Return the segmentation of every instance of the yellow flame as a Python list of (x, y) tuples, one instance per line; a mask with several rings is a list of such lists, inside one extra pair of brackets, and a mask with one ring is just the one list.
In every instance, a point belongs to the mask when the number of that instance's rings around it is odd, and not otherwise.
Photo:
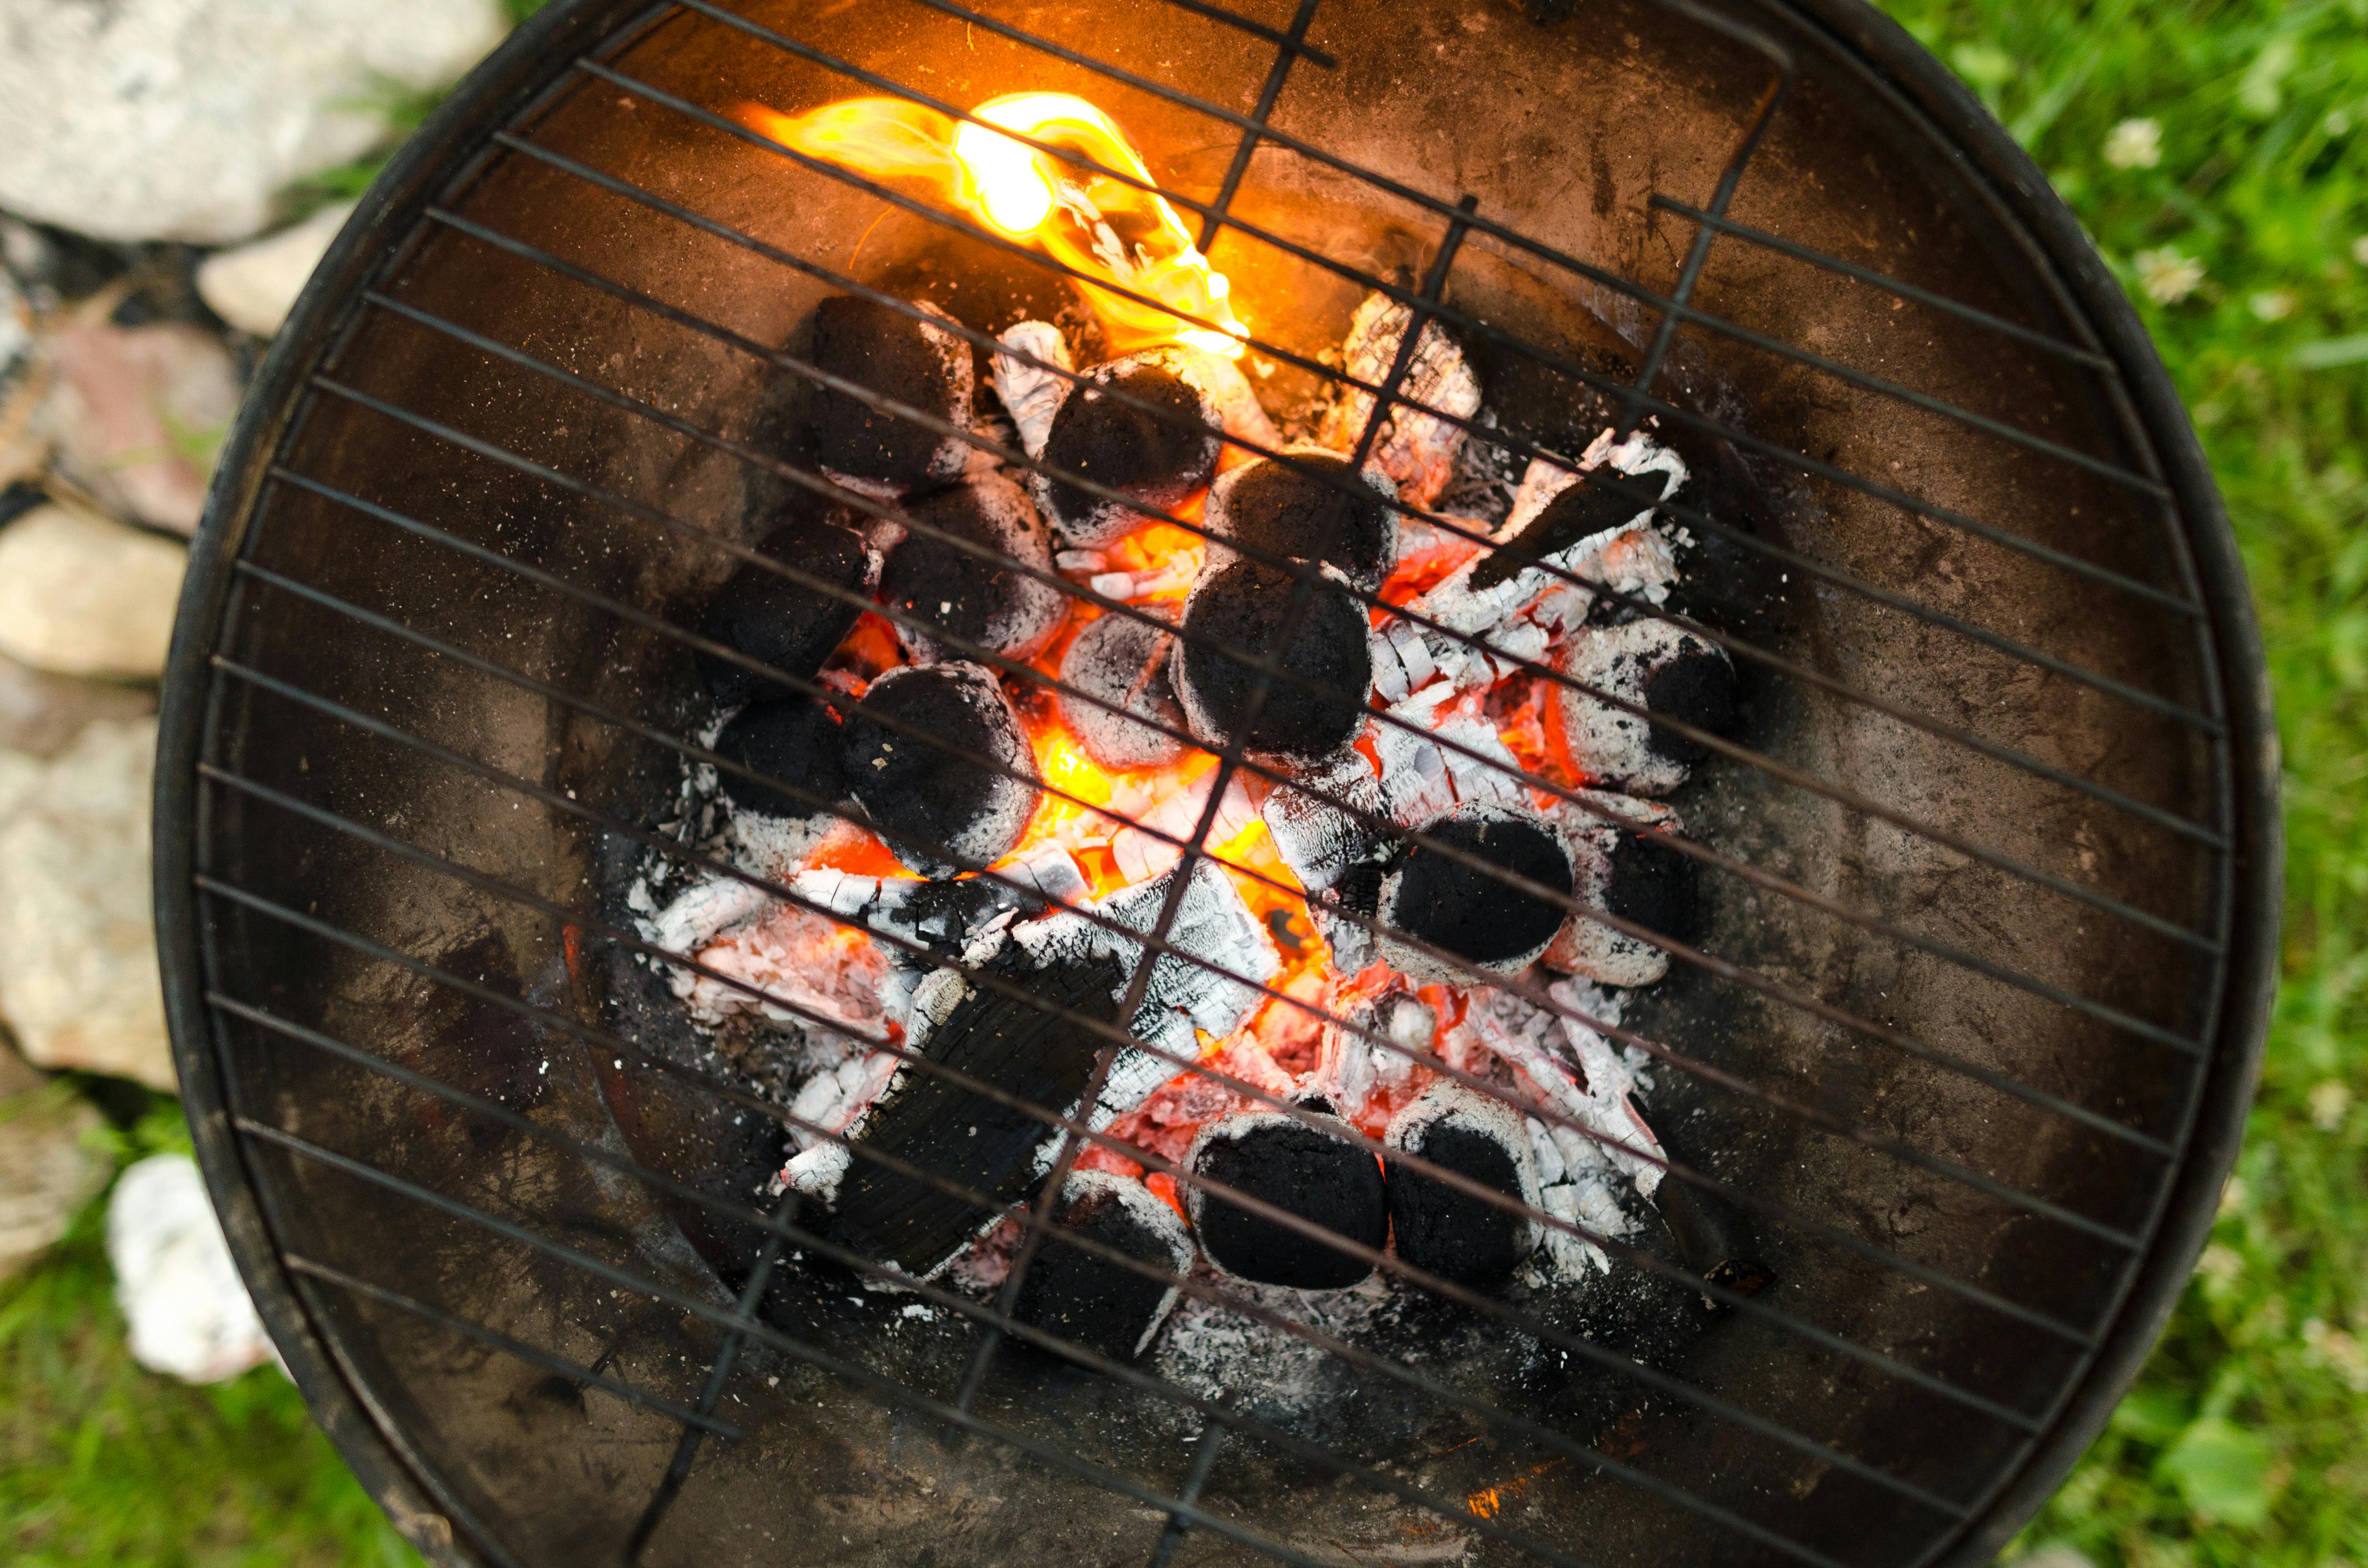
[(973, 123), (889, 97), (844, 100), (791, 118), (753, 104), (742, 107), (741, 121), (785, 146), (883, 181), (913, 184), (1013, 238), (1026, 241), (1087, 278), (1106, 279), (1128, 294), (1089, 281), (1083, 287), (1117, 354), (1177, 341), (1225, 358), (1239, 358), (1247, 328), (1231, 310), (1229, 280), (1212, 268), (1169, 203), (1155, 193), (1002, 135), (1005, 130), (1080, 155), (1094, 164), (1150, 184), (1149, 169), (1116, 122), (1089, 101), (1068, 94), (1028, 93), (1000, 97), (977, 107)]

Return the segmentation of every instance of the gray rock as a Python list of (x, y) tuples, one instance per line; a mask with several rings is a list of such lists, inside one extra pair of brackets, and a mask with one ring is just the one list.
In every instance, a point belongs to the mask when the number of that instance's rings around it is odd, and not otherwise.
[(53, 505), (37, 507), (0, 530), (0, 653), (54, 674), (151, 680), (162, 672), (186, 562), (186, 551), (176, 543), (87, 513)]
[(193, 1382), (226, 1381), (274, 1355), (236, 1267), (199, 1171), (186, 1154), (160, 1154), (138, 1162), (124, 1172), (108, 1206), (107, 1245), (132, 1355), (143, 1367)]
[(160, 323), (127, 327), (86, 320), (58, 329), (42, 347), (51, 385), (37, 422), (54, 440), (57, 470), (112, 513), (188, 535), (199, 521), (214, 461), (244, 392), (229, 352), (213, 335), (184, 323)]
[(28, 1059), (38, 1066), (124, 1076), (169, 1092), (176, 1084), (164, 1020), (150, 896), (150, 793), (156, 728), (153, 721), (93, 722), (63, 755), (27, 778), (21, 763), (0, 771), (0, 809), (18, 796), (0, 826), (0, 1008)]
[[(0, 772), (5, 772), (6, 753), (23, 754), (17, 760), (30, 766), (30, 760), (53, 758), (91, 723), (102, 720), (135, 720), (156, 712), (156, 693), (149, 687), (53, 675), (0, 653)], [(8, 807), (0, 803), (0, 819), (5, 817)]]
[[(64, 1235), (75, 1211), (104, 1187), (111, 1165), (103, 1153), (88, 1145), (103, 1119), (88, 1101), (63, 1085), (49, 1086), (33, 1074), (34, 1084), (0, 1097), (0, 1280), (13, 1275)], [(9, 1058), (10, 1071), (0, 1075), (16, 1084), (30, 1073), (0, 1044), (0, 1055)]]
[(270, 337), (280, 328), (302, 289), (356, 205), (347, 201), (324, 208), (302, 222), (263, 239), (210, 256), (197, 270), (196, 286), (205, 303), (232, 326), (257, 336)]
[(341, 0), (0, 0), (0, 204), (26, 216), (107, 239), (232, 244), (258, 233), (270, 222), (273, 199), (293, 181), (358, 156), (386, 134), (386, 84), (422, 89), (450, 82), (500, 39), (504, 23), (496, 0), (405, 0), (399, 6)]

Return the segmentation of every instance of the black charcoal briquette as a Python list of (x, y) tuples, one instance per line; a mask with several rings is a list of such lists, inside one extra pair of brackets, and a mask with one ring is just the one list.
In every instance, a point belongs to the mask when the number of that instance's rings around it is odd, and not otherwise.
[[(1187, 1158), (1194, 1176), (1236, 1189), (1353, 1243), (1378, 1251), (1387, 1239), (1387, 1200), (1380, 1165), (1346, 1125), (1325, 1118), (1313, 1126), (1280, 1112), (1264, 1111), (1224, 1117), (1203, 1127)], [(1245, 1279), (1304, 1289), (1337, 1289), (1357, 1284), (1372, 1271), (1369, 1261), (1230, 1201), (1194, 1184), (1187, 1188), (1188, 1208), (1203, 1251), (1215, 1265)]]
[(1175, 1211), (1136, 1180), (1099, 1171), (1079, 1171), (1067, 1177), (1053, 1219), (1058, 1232), (1045, 1239), (1012, 1310), (1017, 1320), (1121, 1361), (1131, 1359), (1144, 1349), (1178, 1298), (1177, 1287), (1062, 1242), (1062, 1234), (1079, 1235), (1178, 1278), (1189, 1273), (1195, 1256), (1190, 1233)]
[(1320, 562), (1335, 566), (1350, 584), (1369, 591), (1377, 590), (1396, 563), (1398, 535), (1395, 484), (1378, 470), (1368, 467), (1360, 480), (1346, 459), (1311, 444), (1287, 448), (1281, 460), (1262, 459), (1225, 473), (1212, 486), (1204, 519), (1212, 537), (1208, 559), (1212, 567), (1234, 559), (1234, 552), (1217, 540), (1234, 541), (1264, 555)]
[[(826, 298), (815, 308), (811, 358), (818, 369), (963, 430), (971, 426), (975, 368), (969, 344), (928, 317), (951, 324), (944, 312), (925, 302), (914, 302), (919, 317), (885, 301), (846, 295)], [(965, 442), (904, 417), (875, 409), (851, 394), (817, 385), (812, 413), (816, 457), (826, 472), (892, 494), (948, 482), (962, 473), (971, 449)]]
[[(1241, 558), (1204, 572), (1184, 604), (1181, 645), (1174, 663), (1178, 695), (1195, 737), (1214, 749), (1231, 745), (1261, 673), (1234, 655), (1236, 652), (1269, 661), (1321, 689), (1325, 696), (1281, 678), (1272, 679), (1241, 744), (1247, 756), (1282, 767), (1304, 767), (1332, 756), (1352, 740), (1362, 723), (1372, 672), (1367, 616), (1360, 603), (1333, 579), (1309, 584), (1281, 570)], [(1284, 633), (1304, 594), (1295, 630), (1285, 645)]]
[[(904, 513), (916, 524), (890, 555), (882, 576), (882, 601), (919, 622), (895, 621), (898, 637), (916, 663), (964, 655), (965, 650), (941, 647), (937, 632), (1011, 658), (1023, 660), (1042, 649), (1055, 632), (1067, 610), (1068, 597), (1048, 578), (1053, 566), (1050, 535), (1026, 492), (1010, 480), (990, 471), (953, 488), (905, 503)], [(984, 558), (927, 530), (933, 528), (994, 552), (995, 559)]]
[(939, 877), (985, 867), (1018, 846), (1039, 798), (1036, 786), (983, 765), (979, 757), (1032, 778), (1033, 756), (1016, 713), (992, 674), (974, 664), (951, 662), (894, 669), (871, 685), (844, 728), (844, 768), (849, 790), (902, 862), (924, 876)]
[[(1384, 1159), (1395, 1252), (1409, 1265), (1453, 1281), (1474, 1285), (1490, 1284), (1508, 1275), (1539, 1244), (1542, 1231), (1532, 1216), (1498, 1207), (1402, 1162)], [(1383, 1134), (1384, 1144), (1486, 1187), (1536, 1211), (1543, 1200), (1524, 1118), (1504, 1103), (1452, 1080), (1440, 1080), (1397, 1113)]]
[[(1592, 790), (1580, 798), (1596, 811), (1571, 809), (1563, 816), (1566, 840), (1575, 857), (1575, 895), (1580, 903), (1679, 942), (1692, 943), (1699, 930), (1697, 864), (1671, 845), (1683, 830), (1679, 815), (1666, 804)], [(1547, 966), (1610, 985), (1633, 986), (1655, 983), (1666, 973), (1670, 957), (1662, 947), (1575, 912), (1543, 958)], [(1637, 826), (1638, 831), (1621, 826), (1600, 812)]]
[[(1181, 756), (1184, 745), (1174, 734), (1185, 729), (1184, 714), (1174, 695), (1171, 666), (1175, 642), (1172, 632), (1129, 615), (1109, 612), (1083, 628), (1064, 653), (1059, 673), (1063, 685), (1123, 710), (1120, 713), (1064, 691), (1059, 698), (1060, 715), (1087, 753), (1105, 768), (1130, 769), (1161, 766)], [(1167, 733), (1125, 716), (1131, 714), (1165, 727)]]
[(830, 711), (819, 703), (803, 697), (751, 705), (724, 725), (712, 748), (718, 755), (803, 796), (726, 769), (718, 769), (719, 790), (735, 810), (787, 818), (803, 817), (823, 812), (844, 796), (839, 726)]
[[(1568, 908), (1429, 846), (1418, 843), (1407, 851), (1383, 888), (1379, 917), (1386, 930), (1380, 942), (1383, 959), (1401, 972), (1425, 983), (1470, 984), (1471, 974), (1387, 933), (1400, 933), (1461, 958), (1485, 972), (1515, 974), (1541, 957), (1564, 923)], [(1574, 890), (1574, 867), (1561, 834), (1530, 812), (1491, 806), (1463, 806), (1421, 829), (1424, 837), (1567, 900)]]
[[(848, 597), (836, 597), (752, 562), (741, 565), (705, 607), (699, 628), (701, 634), (795, 678), (811, 679), (857, 621), (871, 588), (877, 562), (855, 530), (833, 522), (810, 521), (789, 524), (768, 534), (757, 548), (759, 553), (811, 578), (843, 590)], [(796, 688), (704, 650), (696, 653), (698, 666), (719, 703), (727, 706), (765, 699), (798, 695)]]
[[(1041, 457), (1051, 468), (1094, 481), (1156, 511), (1179, 504), (1212, 474), (1223, 428), (1221, 404), (1212, 392), (1207, 354), (1181, 346), (1166, 346), (1092, 367), (1073, 386), (1053, 418)], [(1052, 526), (1074, 545), (1094, 549), (1112, 542), (1152, 519), (1133, 507), (1088, 494), (1074, 484), (1041, 474), (1035, 477), (1038, 500)], [(1108, 394), (1113, 391), (1136, 401), (1125, 403)]]

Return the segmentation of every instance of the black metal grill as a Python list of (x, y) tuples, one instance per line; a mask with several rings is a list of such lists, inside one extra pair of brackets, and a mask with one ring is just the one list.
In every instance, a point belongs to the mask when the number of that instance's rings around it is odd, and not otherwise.
[[(1534, 1213), (1713, 1307), (1735, 1349), (1637, 1355), (1231, 1190), (1240, 1206), (1593, 1369), (1656, 1437), (1624, 1440), (1596, 1417), (1496, 1397), (1052, 1224), (1063, 1176), (1089, 1144), (1122, 1145), (1081, 1122), (916, 1053), (908, 1065), (1011, 1107), (1062, 1135), (993, 1301), (902, 1280), (916, 1301), (968, 1326), (958, 1375), (769, 1321), (761, 1309), (782, 1270), (893, 1272), (780, 1201), (668, 1165), (618, 1136), (636, 1084), (844, 1144), (987, 1211), (1008, 1207), (894, 1153), (803, 1120), (583, 1002), (587, 951), (661, 960), (844, 1033), (844, 1025), (650, 941), (602, 903), (599, 855), (648, 853), (864, 928), (678, 838), (655, 817), (658, 765), (703, 766), (845, 812), (691, 739), (689, 716), (633, 676), (635, 659), (694, 649), (814, 696), (826, 694), (684, 626), (679, 584), (637, 560), (729, 561), (927, 626), (734, 540), (651, 496), (738, 467), (992, 560), (993, 552), (781, 458), (740, 433), (707, 367), (798, 377), (1029, 468), (1034, 460), (819, 369), (734, 320), (734, 280), (771, 273), (918, 314), (903, 291), (832, 259), (848, 237), (809, 224), (803, 249), (766, 238), (737, 187), (702, 207), (678, 174), (685, 146), (735, 148), (1058, 275), (1022, 243), (772, 142), (701, 100), (666, 60), (781, 59), (828, 97), (886, 93), (967, 119), (927, 81), (866, 69), (828, 17), (708, 1), (555, 6), (434, 121), (342, 240), (277, 349), (225, 462), (176, 636), (157, 820), (168, 1001), (201, 1150), (250, 1279), (296, 1374), (367, 1479), (433, 1555), (554, 1561), (594, 1541), (628, 1560), (837, 1560), (837, 1519), (806, 1542), (734, 1533), (749, 1476), (806, 1463), (798, 1403), (926, 1467), (965, 1459), (961, 1439), (1011, 1454), (1113, 1497), (1093, 1560), (1969, 1562), (1995, 1547), (2078, 1451), (2174, 1295), (2233, 1147), (2274, 943), (2272, 769), (2241, 578), (2158, 366), (1998, 136), (1870, 15), (1669, 1), (1571, 24), (1486, 13), (1497, 28), (1645, 25), (1727, 74), (1733, 113), (1702, 205), (1650, 198), (1688, 237), (1665, 290), (1364, 164), (1276, 120), (1285, 88), (1343, 69), (1311, 41), (1322, 0), (1266, 20), (1173, 0), (1149, 29), (1203, 29), (1270, 56), (1247, 112), (952, 0), (905, 0), (862, 24), (1010, 44), (1091, 97), (1098, 82), (1164, 107), (1231, 145), (1208, 199), (1154, 189), (1201, 224), (1200, 243), (1268, 254), (1413, 312), (1389, 375), (1359, 382), (1283, 338), (1253, 335), (1252, 351), (1438, 419), (1518, 459), (1571, 456), (1403, 395), (1425, 323), (1711, 445), (1762, 486), (1891, 518), (1935, 559), (1978, 548), (1982, 579), (1954, 596), (1893, 582), (1767, 521), (1683, 498), (1659, 510), (1760, 574), (1896, 629), (1907, 656), (2007, 691), (2044, 692), (2161, 767), (2089, 763), (1839, 665), (1815, 639), (1671, 617), (1726, 651), (1771, 711), (1814, 703), (1918, 737), (1964, 794), (1880, 787), (1763, 738), (1650, 717), (1708, 750), (1735, 809), (1860, 824), (1903, 857), (1945, 856), (2001, 927), (2033, 920), (2089, 958), (2069, 974), (2030, 962), (2009, 930), (1918, 917), (1880, 873), (1791, 855), (1724, 818), (1670, 846), (1770, 925), (1827, 922), (1840, 966), (1886, 963), (1955, 1003), (1904, 1020), (1797, 956), (1680, 943), (1334, 801), (1370, 824), (1668, 952), (1668, 1006), (1624, 1024), (1426, 949), (1643, 1055), (1711, 1130), (1658, 1165), (1668, 1187), (1746, 1215), (1784, 1264), (1760, 1294), (1652, 1248)], [(1047, 1240), (1177, 1285), (1324, 1353), (1358, 1397), (1418, 1402), (1465, 1423), (1495, 1473), (1553, 1473), (1634, 1524), (1577, 1542), (1566, 1517), (1518, 1510), (1074, 1346), (1011, 1315)], [(1965, 301), (1731, 217), (1808, 74), (1839, 81), (1927, 137), (2027, 270), (2014, 307)], [(2086, 440), (2048, 435), (1703, 307), (1714, 256), (1795, 267), (2064, 368)], [(1756, 356), (1900, 413), (1903, 445), (1987, 449), (2100, 510), (2091, 555), (1984, 516), (1984, 503), (1852, 470), (1672, 390), (1675, 361)], [(1262, 151), (1360, 191), (1421, 237), (1419, 282), (1378, 274), (1239, 210)], [(1633, 375), (1505, 326), (1456, 293), (1472, 246), (1630, 312)], [(1125, 1423), (1064, 1437), (1057, 1416), (991, 1393), (1008, 1341), (1056, 1348), (1145, 1409), (1165, 1404), (1200, 1425), (1188, 1452), (1156, 1449)], [(1338, 1480), (1400, 1510), (1400, 1539), (1371, 1558), (1226, 1506), (1220, 1466), (1247, 1452), (1312, 1499)], [(632, 1474), (569, 1470), (566, 1429), (542, 1412), (498, 1430), (501, 1398), (580, 1408), (596, 1389), (634, 1412), (599, 1443), (648, 1452)], [(643, 233), (715, 267), (717, 293), (695, 265), (630, 268), (576, 261), (586, 228), (630, 210)], [(2155, 685), (2048, 647), (2091, 614), (2161, 651)], [(728, 1295), (664, 1236), (693, 1210), (749, 1246)], [(591, 417), (670, 465), (655, 489), (620, 479), (629, 464), (578, 444), (559, 422)], [(501, 1356), (541, 1380), (498, 1385), (464, 1442), (438, 1404)], [(2029, 802), (2044, 788), (2079, 832), (1984, 832), (1979, 800)], [(1286, 776), (1224, 749), (1196, 832), (1163, 838), (1189, 868), (1230, 779)], [(1103, 1040), (1097, 1085), (1124, 1028), (1052, 1006), (993, 971), (955, 962), (980, 987), (1064, 1015)], [(476, 293), (531, 277), (552, 302), (468, 325)], [(1833, 1054), (1816, 1074), (1747, 1036), (1770, 1017)], [(1500, 1098), (1486, 1079), (1343, 1019), (1324, 1020)], [(1112, 706), (932, 627), (957, 657)], [(1927, 1331), (1893, 1332), (1874, 1303), (1946, 1298)], [(1202, 1062), (1170, 1062), (1318, 1126), (1308, 1111)], [(556, 1520), (471, 1468), (532, 1470)], [(1273, 689), (1323, 692), (1304, 673), (1257, 659), (1253, 709)], [(2045, 1027), (2050, 1074), (1986, 1030)], [(1498, 1208), (1519, 1200), (1417, 1157), (1392, 1156)], [(1054, 573), (1026, 572), (1107, 614), (1153, 619)], [(650, 375), (591, 355), (612, 340), (674, 358)], [(2056, 1162), (1999, 1173), (1998, 1139), (2027, 1139)], [(1201, 962), (1170, 942), (1178, 876), (1145, 953)], [(1550, 779), (1520, 781), (1615, 824), (1618, 813)], [(1877, 1104), (1895, 1082), (1930, 1107), (1904, 1126)], [(1466, 640), (1549, 683), (1572, 678), (1482, 638)], [(561, 639), (622, 640), (605, 662), (554, 652)], [(1441, 532), (1488, 543), (1469, 520), (1408, 508)], [(975, 1525), (947, 1524), (948, 1556), (980, 1555)], [(1315, 569), (1243, 548), (1297, 579), (1307, 605)], [(2057, 619), (2017, 626), (2018, 585)], [(1128, 1157), (1191, 1185), (1191, 1170), (1125, 1145)], [(1865, 1184), (1813, 1191), (1787, 1165)], [(1936, 1213), (1949, 1245), (1891, 1215)]]

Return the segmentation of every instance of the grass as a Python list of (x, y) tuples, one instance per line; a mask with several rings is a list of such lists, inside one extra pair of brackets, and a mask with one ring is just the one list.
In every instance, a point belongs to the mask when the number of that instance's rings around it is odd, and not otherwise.
[[(2368, 0), (2296, 4), (2030, 0), (1892, 1), (1893, 13), (1972, 84), (2051, 174), (2132, 290), (2199, 423), (2253, 575), (2282, 711), (2290, 845), (2283, 981), (2250, 1136), (2203, 1262), (2143, 1381), (2017, 1549), (2059, 1546), (2130, 1568), (2368, 1563)], [(308, 1422), (293, 1392), (268, 1368), (218, 1391), (187, 1391), (131, 1366), (107, 1286), (94, 1207), (49, 1262), (0, 1291), (0, 1552), (30, 1564), (399, 1563), (408, 1556)], [(154, 1118), (121, 1141), (127, 1157), (169, 1135)]]

